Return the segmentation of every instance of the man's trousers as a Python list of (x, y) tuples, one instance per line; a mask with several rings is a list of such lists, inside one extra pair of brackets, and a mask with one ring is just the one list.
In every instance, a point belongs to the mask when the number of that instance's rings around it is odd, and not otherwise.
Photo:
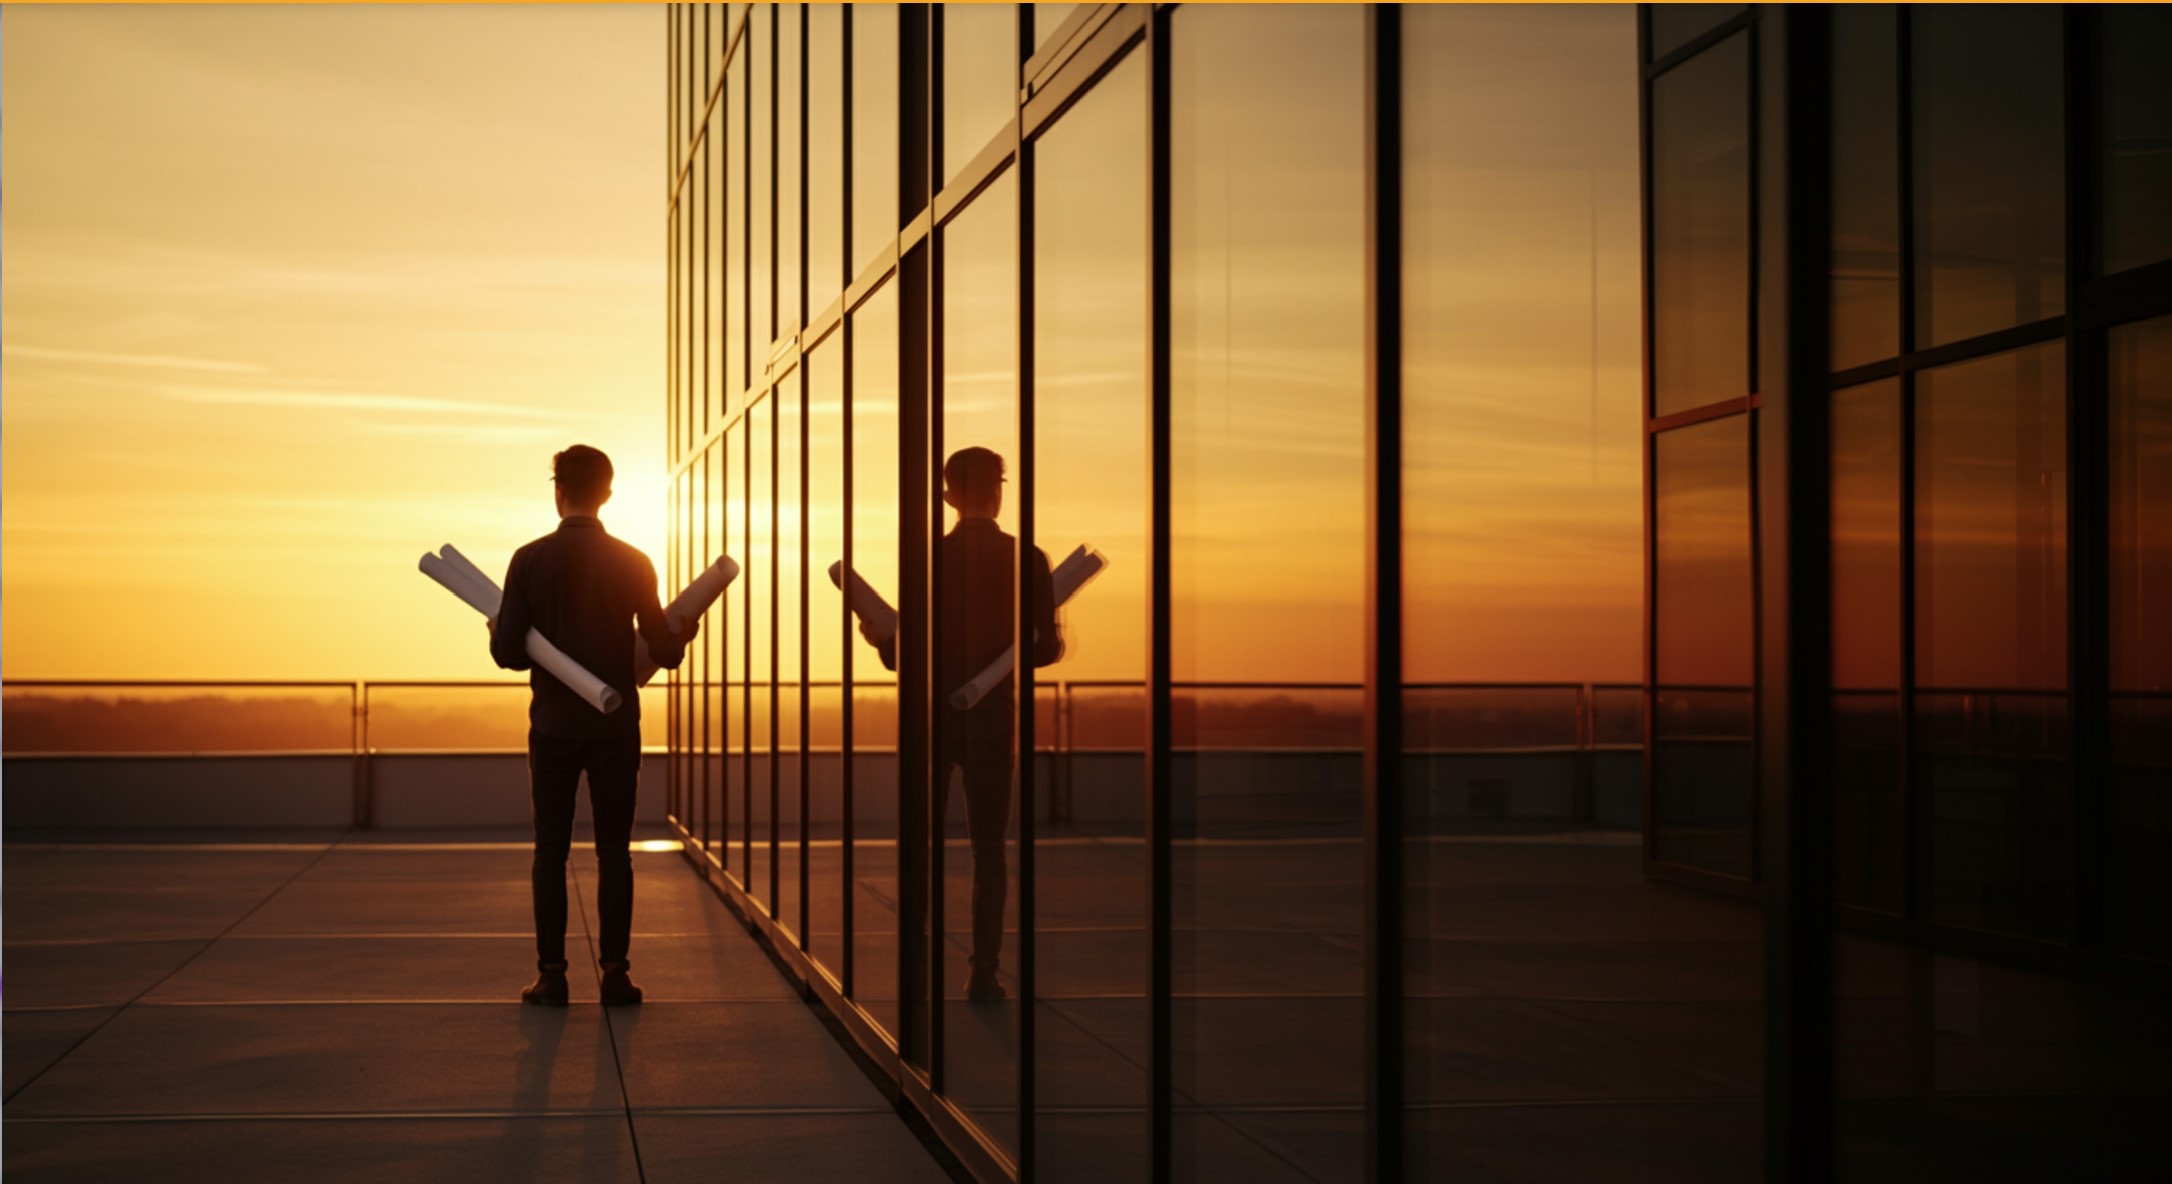
[(532, 868), (533, 897), (539, 965), (564, 963), (567, 919), (566, 868), (571, 846), (577, 788), (583, 772), (587, 773), (598, 871), (599, 961), (609, 963), (627, 960), (633, 890), (629, 842), (634, 817), (641, 752), (639, 733), (599, 739), (572, 739), (530, 732), (529, 762), (535, 847)]

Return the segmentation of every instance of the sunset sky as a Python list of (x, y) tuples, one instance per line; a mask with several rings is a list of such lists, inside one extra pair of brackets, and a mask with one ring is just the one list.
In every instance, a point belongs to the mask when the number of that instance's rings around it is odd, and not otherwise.
[[(415, 570), (420, 554), (450, 541), (497, 574), (515, 547), (554, 526), (548, 457), (575, 440), (605, 448), (620, 468), (606, 524), (664, 565), (666, 256), (664, 10), (642, 5), (8, 7), (4, 24), (4, 465), (0, 677), (31, 678), (497, 678), (475, 615)], [(1407, 379), (1409, 669), (1416, 680), (1634, 679), (1641, 645), (1635, 121), (1632, 9), (1423, 10), (1411, 20), (1409, 182)], [(1310, 14), (1340, 38), (1289, 37), (1289, 72), (1249, 70), (1244, 28), (1195, 11), (1193, 49), (1222, 45), (1230, 70), (1179, 104), (1185, 157), (1177, 284), (1206, 314), (1177, 318), (1180, 427), (1213, 447), (1179, 443), (1179, 643), (1192, 678), (1355, 679), (1361, 613), (1361, 192), (1362, 60), (1354, 12)], [(1061, 435), (1081, 481), (1045, 494), (1044, 519), (1102, 546), (1116, 570), (1074, 614), (1074, 678), (1136, 668), (1146, 559), (1137, 508), (1106, 486), (1113, 458), (1139, 454), (1140, 427), (1128, 417), (1087, 416)], [(1044, 356), (1143, 397), (1143, 375), (1094, 354), (1096, 271), (1063, 266), (1066, 249), (1143, 262), (1144, 244), (1072, 243), (1047, 230), (1041, 265), (1071, 290), (1045, 296)], [(1012, 298), (960, 290), (948, 348), (954, 369), (1010, 375)], [(1237, 120), (1303, 64), (1323, 101), (1282, 122)], [(1002, 250), (967, 240), (998, 211), (954, 224), (954, 278)], [(1105, 348), (1141, 349), (1135, 312), (1121, 299)], [(1269, 150), (1284, 140), (1337, 146), (1328, 169)], [(1135, 151), (1134, 118), (1115, 118), (1095, 159)], [(1072, 187), (1110, 211), (1145, 198), (1077, 180)], [(1120, 189), (1144, 158), (1085, 172)], [(964, 416), (968, 383), (953, 373), (953, 417)], [(1138, 279), (1117, 267), (1109, 291), (1136, 292)], [(972, 332), (993, 333), (1004, 349), (974, 351)], [(1121, 106), (1112, 85), (1086, 107)]]
[(415, 571), (421, 553), (451, 541), (496, 574), (519, 543), (553, 528), (549, 455), (575, 440), (605, 448), (620, 472), (605, 524), (661, 560), (663, 529), (663, 8), (656, 6), (9, 7), (4, 16), (4, 373), (1, 677), (22, 678), (495, 678), (478, 617)]

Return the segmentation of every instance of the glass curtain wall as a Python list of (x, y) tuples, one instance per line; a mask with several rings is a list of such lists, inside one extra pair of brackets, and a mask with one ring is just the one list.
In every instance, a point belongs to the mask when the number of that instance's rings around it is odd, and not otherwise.
[(2137, 593), (2149, 586), (2162, 472), (2162, 329), (2172, 290), (2163, 268), (2164, 214), (2161, 138), (2172, 126), (2160, 72), (2139, 69), (2138, 46), (2172, 32), (2160, 10), (1857, 6), (1833, 11), (1832, 477), (1835, 895), (1840, 910), (1835, 989), (1838, 1173), (1845, 1178), (2115, 1178), (2162, 1173), (2164, 1153), (2131, 1117), (2165, 1102), (2170, 1031), (2149, 1016), (2160, 1004), (2168, 899), (2140, 853), (2162, 838), (2167, 764), (2148, 721), (2165, 680)]
[[(1834, 1177), (2147, 1178), (2172, 1049), (2159, 987), (2172, 933), (2155, 847), (2169, 831), (2171, 659), (2154, 609), (2165, 574), (2172, 259), (2161, 9), (1680, 7), (1003, 5), (671, 6), (666, 367), (676, 581), (728, 552), (745, 566), (673, 683), (671, 811), (692, 859), (977, 1179), (1309, 1180), (1780, 1176), (1804, 1132), (1833, 1131)], [(1768, 627), (1791, 611), (1831, 612), (1831, 785), (1792, 789), (1832, 808), (1833, 980), (1791, 978), (1797, 931), (1765, 921), (1787, 836), (1766, 802)], [(1822, 400), (1832, 452), (1805, 486), (1774, 482), (1773, 343), (1815, 308), (1832, 333)], [(1816, 488), (1831, 526), (1831, 586), (1774, 587), (1772, 531), (1795, 488)], [(1831, 118), (1832, 192), (1781, 203), (1769, 184), (1791, 111), (1814, 101)], [(1810, 1091), (1766, 1035), (1829, 1003), (1833, 1088)], [(1830, 274), (1783, 275), (1784, 211), (1826, 202)], [(959, 636), (1011, 645), (979, 708), (948, 707)], [(975, 446), (999, 461), (994, 507), (946, 503), (945, 462)], [(1771, 62), (1812, 23), (1829, 30), (1829, 76), (1787, 78)]]

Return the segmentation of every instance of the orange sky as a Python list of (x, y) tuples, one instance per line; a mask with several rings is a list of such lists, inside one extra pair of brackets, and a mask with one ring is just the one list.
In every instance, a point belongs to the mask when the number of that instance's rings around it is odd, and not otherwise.
[[(664, 218), (663, 13), (653, 6), (9, 7), (5, 24), (4, 411), (0, 546), (5, 678), (495, 678), (475, 616), (414, 570), (421, 552), (450, 540), (495, 572), (517, 545), (553, 526), (547, 457), (577, 439), (606, 448), (621, 471), (606, 523), (663, 563)], [(1412, 68), (1407, 432), (1411, 677), (1430, 680), (1631, 679), (1637, 674), (1639, 565), (1635, 156), (1634, 94), (1632, 9), (1422, 10), (1408, 32), (1427, 69)], [(1283, 325), (1263, 296), (1278, 272), (1310, 282), (1300, 257), (1277, 249), (1275, 202), (1250, 214), (1246, 321), (1201, 341), (1284, 384), (1327, 384), (1291, 406), (1334, 411), (1334, 432), (1281, 425), (1340, 458), (1305, 479), (1282, 462), (1200, 468), (1225, 508), (1273, 504), (1274, 512), (1183, 517), (1191, 554), (1230, 578), (1200, 589), (1219, 607), (1185, 643), (1236, 656), (1197, 673), (1220, 678), (1354, 678), (1360, 600), (1357, 300), (1342, 318)], [(1077, 615), (1076, 678), (1135, 667), (1143, 542), (1094, 528), (1120, 567)], [(1314, 185), (1357, 242), (1355, 158)], [(1249, 407), (1217, 436), (1230, 464), (1278, 421)], [(1326, 371), (1297, 357), (1315, 328), (1341, 351)], [(1353, 83), (1330, 114), (1356, 129), (1360, 89)], [(1318, 561), (1261, 582), (1293, 545)], [(1136, 442), (1129, 422), (1075, 428)], [(1271, 84), (1257, 71), (1224, 88)]]
[(554, 527), (548, 457), (577, 439), (606, 449), (620, 469), (606, 524), (660, 560), (663, 529), (663, 10), (652, 6), (10, 7), (0, 40), (5, 170), (0, 538), (5, 677), (495, 678), (478, 617), (415, 571), (418, 555), (449, 540), (496, 573), (519, 543)]

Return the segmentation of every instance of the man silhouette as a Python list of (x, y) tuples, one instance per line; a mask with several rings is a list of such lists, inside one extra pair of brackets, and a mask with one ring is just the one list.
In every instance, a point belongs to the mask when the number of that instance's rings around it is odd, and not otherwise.
[[(639, 550), (607, 534), (596, 515), (610, 496), (613, 468), (605, 453), (578, 443), (552, 458), (559, 529), (516, 550), (506, 574), (500, 616), (491, 623), (491, 656), (501, 668), (531, 671), (529, 758), (535, 848), (531, 875), (539, 976), (521, 995), (523, 1002), (562, 1007), (569, 1001), (564, 943), (567, 920), (566, 875), (578, 782), (587, 772), (597, 864), (602, 1004), (638, 1004), (643, 993), (629, 978), (628, 953), (633, 886), (629, 845), (641, 757), (638, 688), (635, 681), (634, 625), (657, 666), (676, 669), (699, 624), (689, 620), (684, 636), (674, 634), (660, 606), (653, 564)], [(591, 673), (619, 692), (624, 705), (609, 716), (600, 712), (551, 674), (533, 666), (524, 645), (531, 626)]]
[[(997, 526), (1005, 478), (1003, 458), (987, 448), (967, 447), (953, 454), (944, 466), (944, 501), (959, 513), (956, 525), (938, 542), (936, 772), (946, 815), (951, 769), (963, 770), (971, 859), (972, 954), (965, 994), (975, 1002), (999, 1001), (1009, 996), (998, 975), (1007, 891), (1006, 834), (1010, 817), (1014, 730), (1015, 679), (1008, 676), (969, 710), (953, 708), (949, 694), (980, 674), (1014, 643), (1016, 539)], [(1028, 641), (1036, 668), (1059, 660), (1064, 646), (1058, 632), (1049, 561), (1036, 546), (1029, 561), (1036, 620)], [(886, 668), (896, 670), (895, 637), (884, 639), (863, 621), (862, 634), (876, 646)]]

